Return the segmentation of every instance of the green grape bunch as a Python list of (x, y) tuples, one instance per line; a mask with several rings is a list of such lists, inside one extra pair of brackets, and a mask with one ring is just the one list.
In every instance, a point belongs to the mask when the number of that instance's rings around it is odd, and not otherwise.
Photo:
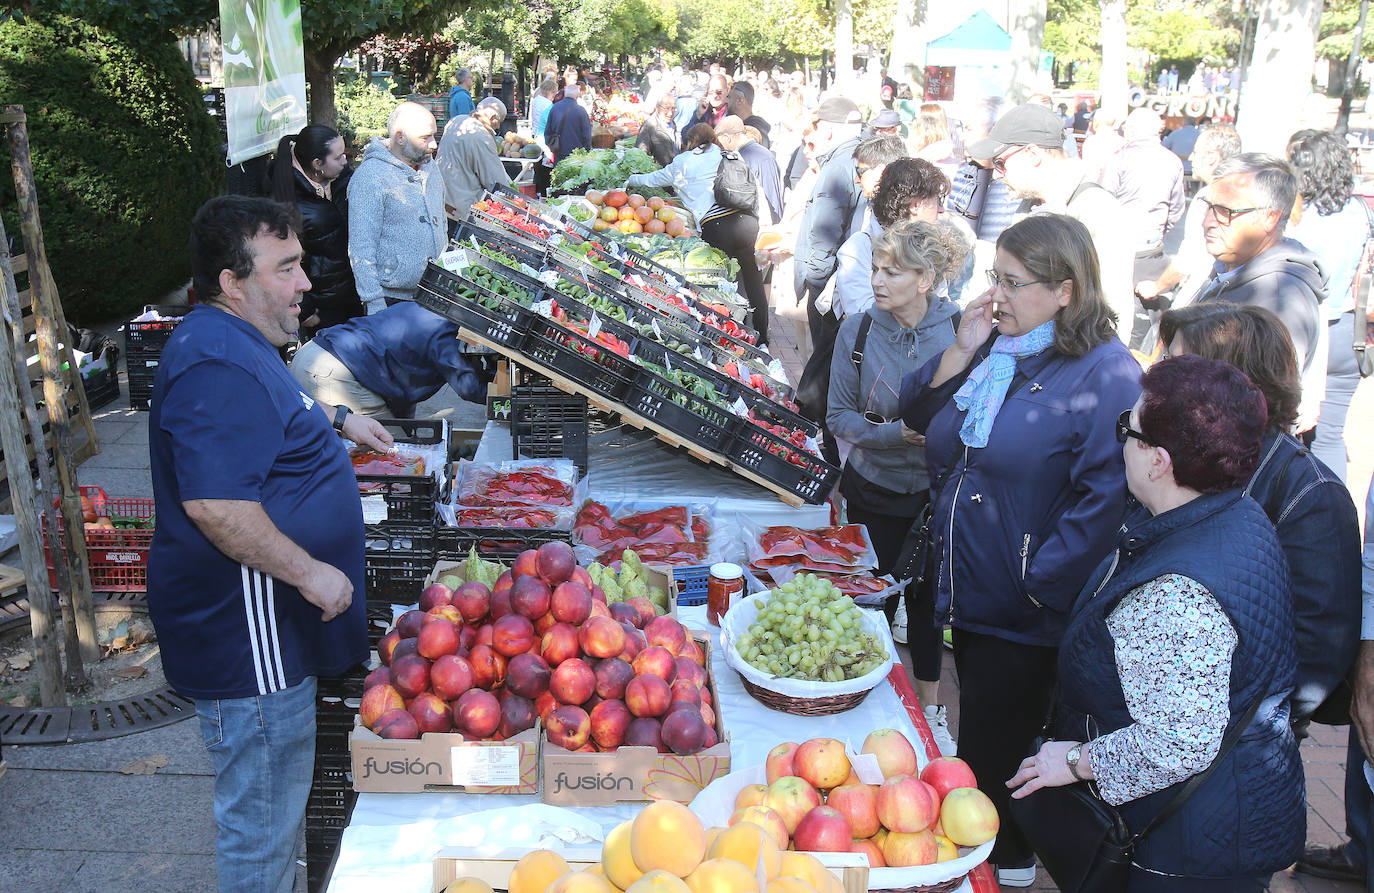
[(774, 677), (837, 683), (870, 673), (889, 659), (888, 651), (879, 637), (863, 628), (862, 611), (851, 598), (825, 579), (808, 573), (801, 573), (780, 587), (769, 591), (766, 598), (759, 606), (758, 616), (736, 643), (740, 656), (753, 667)]

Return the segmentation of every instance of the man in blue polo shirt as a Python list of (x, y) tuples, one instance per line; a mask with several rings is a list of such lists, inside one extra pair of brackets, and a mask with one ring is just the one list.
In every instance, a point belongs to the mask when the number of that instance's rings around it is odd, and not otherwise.
[(316, 676), (341, 674), (367, 656), (363, 589), (363, 527), (356, 478), (338, 433), (379, 450), (390, 449), (391, 439), (377, 421), (317, 402), (301, 392), (277, 352), (297, 334), (301, 296), (310, 286), (301, 266), (302, 252), (289, 211), (265, 199), (223, 195), (206, 202), (192, 221), (191, 248), (195, 288), (202, 301), (185, 319), (163, 350), (148, 421), (152, 475), (158, 525), (151, 548), (147, 600), (158, 637), (165, 676), (174, 689), (194, 699), (205, 744), (214, 762), (219, 890), (289, 893), (294, 881), (297, 842), (313, 773)]

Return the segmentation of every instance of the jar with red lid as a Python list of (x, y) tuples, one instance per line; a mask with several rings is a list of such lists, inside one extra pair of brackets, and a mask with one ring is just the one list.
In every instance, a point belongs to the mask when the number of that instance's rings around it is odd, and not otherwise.
[(708, 583), (707, 606), (707, 622), (714, 626), (719, 626), (721, 619), (729, 610), (743, 596), (744, 588), (743, 570), (739, 565), (721, 562), (711, 565)]

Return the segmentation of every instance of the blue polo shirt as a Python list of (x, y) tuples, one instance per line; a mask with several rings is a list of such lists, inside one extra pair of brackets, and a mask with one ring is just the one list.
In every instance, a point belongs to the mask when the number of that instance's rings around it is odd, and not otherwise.
[[(167, 681), (177, 691), (191, 698), (236, 698), (276, 692), (312, 676), (338, 675), (366, 658), (363, 524), (356, 479), (348, 455), (324, 410), (302, 391), (273, 346), (247, 322), (215, 307), (199, 305), (183, 320), (164, 349), (155, 382), (149, 419), (151, 468), (157, 519), (149, 560), (147, 597)], [(207, 539), (185, 513), (182, 502), (199, 499), (258, 501), (281, 532), (315, 558), (340, 569), (354, 585), (353, 601), (348, 611), (325, 624), (320, 609), (306, 601), (297, 589), (226, 556)]]

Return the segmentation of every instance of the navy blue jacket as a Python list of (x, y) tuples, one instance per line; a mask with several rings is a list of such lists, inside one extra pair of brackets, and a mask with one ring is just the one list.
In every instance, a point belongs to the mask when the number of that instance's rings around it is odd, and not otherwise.
[(402, 301), (370, 316), (359, 317), (319, 332), (313, 340), (347, 367), (360, 384), (382, 397), (394, 408), (409, 408), (432, 396), (447, 382), (462, 399), (472, 402), (483, 402), (485, 393), (483, 382), (464, 352), (464, 345), (458, 338), (458, 325), (411, 301)]
[(967, 413), (959, 410), (951, 397), (992, 345), (994, 333), (965, 372), (936, 389), (927, 387), (940, 363), (939, 354), (902, 382), (901, 414), (908, 426), (927, 435), (927, 461), (932, 483), (932, 541), (940, 566), (936, 596), (936, 621), (1024, 644), (1057, 647), (1073, 603), (1089, 574), (1110, 550), (1127, 502), (1122, 449), (1115, 436), (1115, 419), (1139, 399), (1140, 366), (1116, 338), (1072, 359), (1051, 348), (1018, 361), (1016, 379), (997, 417), (986, 448), (965, 448), (958, 434)]
[[(1115, 658), (1116, 648), (1105, 619), (1129, 591), (1164, 574), (1179, 574), (1200, 583), (1213, 595), (1239, 635), (1232, 658), (1229, 696), (1230, 722), (1236, 722), (1257, 699), (1264, 698), (1251, 723), (1236, 745), (1181, 808), (1140, 842), (1133, 857), (1137, 864), (1154, 871), (1194, 878), (1223, 878), (1270, 873), (1288, 866), (1301, 854), (1305, 834), (1304, 777), (1286, 702), (1294, 677), (1296, 654), (1287, 563), (1268, 518), (1255, 502), (1236, 490), (1199, 497), (1175, 510), (1129, 522), (1118, 538), (1118, 549), (1084, 591), (1059, 651), (1059, 686), (1053, 730), (1059, 740), (1091, 740), (1131, 724)], [(1140, 832), (1180, 789), (1175, 785), (1118, 807), (1131, 830)]]
[(545, 128), (545, 143), (554, 148), (555, 164), (570, 156), (577, 149), (591, 149), (591, 126), (588, 114), (575, 99), (563, 98), (551, 107)]

